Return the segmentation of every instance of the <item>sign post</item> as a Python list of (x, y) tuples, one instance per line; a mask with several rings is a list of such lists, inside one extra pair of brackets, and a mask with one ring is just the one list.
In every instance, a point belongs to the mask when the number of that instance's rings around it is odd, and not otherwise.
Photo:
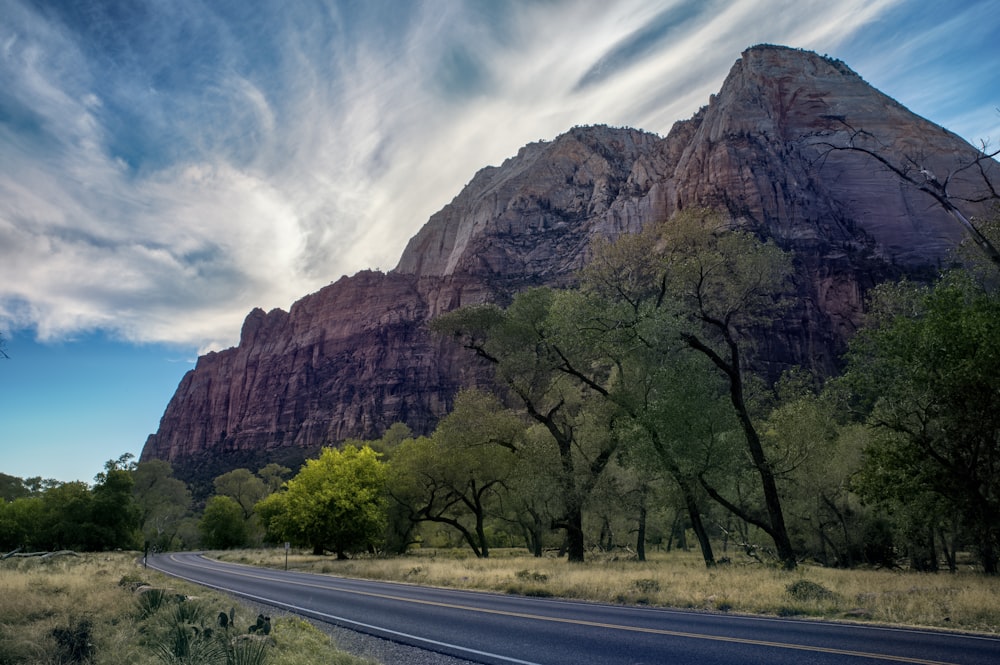
[(284, 544), (285, 554), (285, 569), (287, 572), (288, 568), (288, 554), (290, 547), (290, 542), (286, 541)]

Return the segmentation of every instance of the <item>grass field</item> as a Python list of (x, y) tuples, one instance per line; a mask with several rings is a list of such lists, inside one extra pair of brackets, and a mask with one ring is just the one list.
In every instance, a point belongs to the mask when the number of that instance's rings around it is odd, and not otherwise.
[[(276, 618), (267, 636), (249, 636), (246, 629), (256, 622), (257, 613), (226, 597), (166, 577), (136, 564), (137, 554), (118, 552), (49, 558), (11, 558), (0, 561), (0, 662), (4, 665), (61, 665), (67, 663), (91, 663), (95, 665), (138, 665), (172, 663), (197, 663), (201, 665), (363, 665), (370, 662), (338, 652), (329, 637), (307, 622), (292, 618)], [(228, 627), (220, 626), (220, 613), (233, 620)]]
[[(647, 563), (606, 556), (591, 556), (587, 563), (572, 565), (555, 557), (532, 558), (520, 550), (491, 550), (491, 559), (476, 559), (464, 550), (434, 550), (387, 558), (361, 558), (344, 561), (293, 551), (288, 558), (289, 569), (344, 576), (529, 595), (724, 612), (805, 617), (927, 627), (1000, 634), (1000, 580), (971, 572), (926, 574), (884, 570), (842, 570), (803, 565), (793, 572), (748, 563), (732, 563), (707, 570), (696, 552), (655, 553)], [(259, 566), (285, 567), (285, 550), (254, 550), (214, 553), (221, 559)]]

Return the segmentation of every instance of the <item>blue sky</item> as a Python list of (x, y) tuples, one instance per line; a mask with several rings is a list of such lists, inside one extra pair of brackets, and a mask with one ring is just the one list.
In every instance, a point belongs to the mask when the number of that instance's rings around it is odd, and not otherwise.
[(617, 0), (478, 1), (164, 0), (0, 0), (0, 327), (10, 359), (0, 361), (0, 473), (90, 482), (108, 459), (140, 451), (182, 376), (201, 352), (234, 345), (244, 316), (254, 307), (287, 309), (296, 299), (361, 268), (392, 269), (408, 239), (483, 166), (500, 163), (528, 142), (553, 138), (573, 126), (600, 123), (637, 127), (665, 135), (675, 121), (689, 117), (716, 91), (741, 50), (763, 41), (804, 48), (840, 58), (872, 84), (918, 113), (974, 142), (1000, 140), (1000, 0), (931, 3), (920, 0)]

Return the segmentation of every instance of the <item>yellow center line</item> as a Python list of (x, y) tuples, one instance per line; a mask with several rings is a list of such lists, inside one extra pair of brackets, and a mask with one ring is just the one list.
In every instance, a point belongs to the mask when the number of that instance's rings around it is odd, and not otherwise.
[[(260, 574), (237, 572), (226, 570), (230, 574), (274, 582), (334, 591), (361, 596), (428, 606), (502, 616), (615, 630), (732, 643), (851, 656), (918, 665), (957, 665), (952, 663), (910, 657), (787, 643), (690, 632), (607, 623), (485, 608), (443, 602), (418, 599), (367, 591), (347, 589), (309, 582), (290, 580), (280, 580)], [(201, 566), (211, 570), (213, 566)]]

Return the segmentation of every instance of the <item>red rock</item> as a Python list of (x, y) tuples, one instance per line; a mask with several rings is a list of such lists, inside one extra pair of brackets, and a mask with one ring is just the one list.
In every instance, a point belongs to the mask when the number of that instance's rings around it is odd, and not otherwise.
[[(365, 270), (296, 301), (289, 312), (255, 310), (246, 317), (238, 347), (203, 356), (182, 381), (141, 457), (171, 460), (181, 477), (207, 476), (240, 466), (256, 467), (272, 459), (294, 461), (317, 448), (349, 438), (376, 438), (392, 423), (403, 421), (418, 433), (428, 432), (447, 410), (458, 387), (481, 381), (484, 374), (472, 355), (429, 333), (425, 323), (436, 314), (482, 300), (506, 303), (517, 290), (540, 284), (565, 285), (585, 259), (592, 238), (632, 232), (688, 206), (709, 205), (727, 210), (734, 221), (796, 252), (796, 306), (760, 338), (757, 365), (772, 377), (793, 363), (831, 372), (861, 316), (864, 293), (875, 283), (905, 274), (924, 278), (937, 270), (964, 235), (963, 228), (926, 194), (865, 152), (830, 148), (849, 146), (854, 127), (877, 137), (878, 152), (892, 164), (913, 168), (908, 158), (942, 178), (976, 158), (976, 150), (957, 136), (913, 114), (873, 88), (841, 62), (785, 47), (760, 46), (747, 50), (735, 64), (718, 94), (690, 120), (676, 123), (665, 139), (639, 130), (602, 127), (575, 128), (552, 141), (530, 144), (498, 167), (486, 167), (411, 239), (396, 268), (387, 274)], [(952, 194), (966, 197), (982, 186), (979, 173), (969, 170), (948, 183)], [(1000, 187), (1000, 164), (988, 162), (994, 187)], [(984, 205), (964, 207), (967, 215), (987, 213)]]

